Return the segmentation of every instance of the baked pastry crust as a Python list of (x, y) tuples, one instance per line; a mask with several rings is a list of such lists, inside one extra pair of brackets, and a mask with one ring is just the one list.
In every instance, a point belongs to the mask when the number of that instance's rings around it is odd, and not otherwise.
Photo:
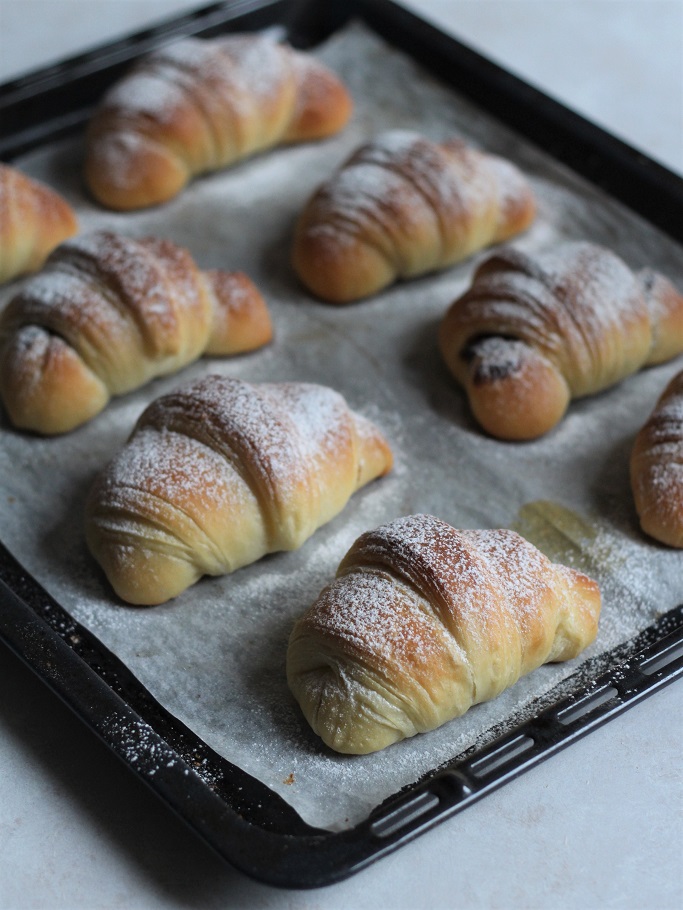
[(38, 270), (52, 250), (62, 242), (76, 233), (78, 229), (77, 217), (72, 208), (62, 196), (41, 182), (30, 178), (15, 168), (0, 163), (0, 284), (19, 276)]
[(535, 216), (535, 202), (530, 186), (519, 170), (505, 159), (473, 149), (458, 139), (439, 144), (410, 131), (388, 131), (358, 149), (335, 175), (315, 192), (301, 213), (296, 226), (292, 256), (293, 266), (305, 286), (324, 301), (341, 304), (367, 297), (396, 281), (443, 269), (486, 246), (507, 239), (527, 228)]
[(466, 390), (475, 418), (488, 433), (501, 439), (518, 440), (533, 439), (551, 430), (562, 418), (572, 398), (590, 395), (612, 386), (644, 366), (661, 363), (683, 352), (683, 297), (666, 277), (648, 269), (634, 273), (618, 256), (606, 248), (586, 242), (572, 242), (532, 255), (511, 247), (498, 250), (477, 267), (470, 288), (452, 304), (439, 327), (439, 349), (450, 371)]
[(289, 685), (311, 727), (328, 746), (342, 753), (361, 754), (374, 752), (403, 739), (433, 729), (462, 714), (474, 704), (491, 699), (541, 664), (574, 658), (596, 637), (600, 607), (599, 585), (580, 572), (553, 563), (521, 536), (509, 530), (459, 531), (430, 515), (414, 515), (394, 521), (359, 537), (340, 564), (336, 578), (294, 626), (288, 647), (287, 672)]
[(0, 316), (0, 397), (15, 427), (55, 435), (72, 430), (98, 414), (114, 395), (122, 395), (157, 377), (179, 370), (204, 354), (227, 355), (256, 349), (271, 340), (272, 328), (267, 306), (253, 282), (241, 272), (200, 271), (187, 250), (165, 239), (149, 238), (135, 239), (105, 230), (82, 235), (59, 246), (51, 255), (42, 271), (25, 283)]
[(672, 547), (683, 548), (683, 369), (667, 385), (651, 414), (636, 436), (630, 460), (630, 476), (635, 505), (643, 530), (653, 538)]
[(225, 167), (274, 145), (322, 139), (341, 130), (351, 115), (352, 98), (339, 78), (310, 54), (296, 51), (266, 35), (242, 35), (212, 39), (186, 38), (154, 51), (138, 62), (128, 74), (107, 92), (89, 124), (86, 145), (85, 178), (92, 194), (101, 204), (116, 210), (132, 210), (164, 203), (178, 194), (193, 177)]
[(372, 423), (349, 409), (342, 395), (326, 387), (304, 383), (249, 383), (213, 374), (158, 399), (145, 410), (126, 445), (93, 485), (86, 508), (87, 543), (119, 597), (132, 604), (156, 605), (178, 595), (203, 575), (225, 575), (270, 553), (299, 548), (318, 528), (340, 512), (354, 492), (391, 469), (392, 455), (386, 440)]

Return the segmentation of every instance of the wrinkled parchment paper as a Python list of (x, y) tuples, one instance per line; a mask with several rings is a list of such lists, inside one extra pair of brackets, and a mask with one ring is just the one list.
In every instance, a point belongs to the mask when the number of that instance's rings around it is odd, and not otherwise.
[[(2, 417), (0, 536), (13, 553), (78, 621), (94, 632), (168, 709), (220, 753), (277, 791), (310, 823), (338, 830), (362, 819), (375, 804), (451, 758), (583, 664), (583, 657), (564, 666), (540, 668), (498, 699), (433, 732), (367, 757), (340, 757), (324, 749), (304, 722), (284, 682), (286, 646), (292, 623), (331, 578), (340, 559), (360, 532), (402, 515), (430, 511), (458, 527), (517, 527), (555, 559), (563, 558), (589, 571), (602, 584), (604, 603), (599, 639), (584, 656), (595, 656), (632, 636), (683, 598), (683, 556), (646, 540), (638, 530), (628, 484), (628, 458), (633, 437), (682, 360), (642, 372), (603, 394), (573, 404), (564, 422), (542, 440), (519, 445), (487, 439), (472, 421), (463, 395), (439, 363), (434, 331), (447, 306), (466, 286), (479, 256), (442, 274), (395, 286), (370, 301), (338, 309), (312, 300), (299, 285), (288, 263), (293, 221), (310, 194), (360, 143), (386, 128), (412, 128), (438, 140), (455, 134), (516, 161), (530, 177), (540, 202), (537, 222), (517, 243), (526, 250), (541, 249), (560, 239), (587, 238), (611, 246), (633, 266), (655, 265), (683, 287), (683, 251), (663, 235), (589, 186), (432, 78), (359, 24), (339, 32), (316, 52), (347, 81), (355, 99), (354, 119), (344, 133), (328, 141), (276, 150), (197, 181), (173, 202), (152, 211), (125, 214), (105, 213), (86, 197), (81, 182), (81, 137), (23, 157), (18, 166), (58, 188), (78, 210), (82, 230), (107, 227), (136, 236), (155, 234), (187, 246), (202, 266), (245, 270), (259, 285), (271, 307), (277, 338), (268, 349), (235, 359), (205, 360), (119, 400), (88, 425), (63, 438), (43, 439), (16, 433)], [(394, 473), (355, 495), (345, 511), (295, 553), (274, 555), (225, 578), (203, 580), (168, 605), (147, 609), (119, 604), (84, 547), (83, 502), (93, 477), (124, 442), (137, 416), (150, 401), (184, 381), (216, 371), (251, 381), (306, 380), (333, 386), (386, 432), (396, 457)], [(0, 306), (17, 290), (17, 282), (3, 289)]]

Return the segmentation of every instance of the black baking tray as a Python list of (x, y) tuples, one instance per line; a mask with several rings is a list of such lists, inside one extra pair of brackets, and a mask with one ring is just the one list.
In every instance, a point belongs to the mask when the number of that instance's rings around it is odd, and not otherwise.
[[(0, 543), (0, 638), (144, 781), (227, 861), (255, 879), (282, 887), (319, 887), (346, 878), (488, 794), (683, 674), (683, 605), (671, 610), (634, 639), (591, 662), (534, 705), (531, 717), (487, 732), (478, 747), (456, 757), (379, 806), (363, 822), (341, 833), (310, 827), (279, 795), (216, 753), (160, 705), (121, 662), (63, 609)], [(677, 240), (683, 242), (683, 180), (390, 0), (348, 0), (342, 5), (309, 0), (238, 0), (210, 5), (0, 86), (0, 159), (8, 161), (47, 142), (81, 130), (103, 92), (140, 54), (182, 35), (211, 36), (230, 31), (275, 28), (297, 47), (313, 47), (354, 17), (503, 122)], [(134, 763), (130, 758), (130, 736), (137, 736)]]

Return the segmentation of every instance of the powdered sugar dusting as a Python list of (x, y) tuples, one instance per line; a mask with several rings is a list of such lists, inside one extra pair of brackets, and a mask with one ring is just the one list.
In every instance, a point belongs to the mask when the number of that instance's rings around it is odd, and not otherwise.
[(166, 200), (163, 180), (158, 188), (145, 188), (145, 168), (167, 166), (167, 180), (171, 196), (189, 176), (222, 168), (245, 156), (280, 143), (296, 111), (298, 102), (297, 53), (264, 35), (233, 35), (217, 39), (186, 38), (172, 43), (146, 56), (108, 92), (93, 119), (90, 132), (90, 166), (94, 181), (102, 181), (105, 194), (107, 184), (119, 190), (139, 190), (146, 199), (149, 192), (152, 203)]
[[(446, 631), (414, 590), (391, 578), (385, 571), (367, 570), (354, 576), (354, 585), (349, 585), (343, 577), (324, 591), (307, 623), (322, 635), (345, 641), (352, 653), (362, 655), (361, 660), (372, 665), (378, 660), (386, 667), (389, 678), (408, 662), (422, 667), (422, 672), (429, 672), (429, 659), (444, 649), (452, 650), (454, 642), (446, 640)], [(402, 603), (402, 610), (395, 607), (399, 597)], [(351, 677), (346, 675), (346, 685), (352, 686)]]
[[(428, 514), (405, 517), (361, 536), (341, 563), (337, 580), (326, 588), (293, 630), (288, 653), (288, 679), (310, 723), (328, 744), (345, 752), (371, 752), (419, 731), (432, 730), (475, 704), (492, 698), (553, 656), (573, 657), (594, 638), (594, 610), (587, 610), (579, 595), (570, 595), (566, 583), (572, 570), (552, 566), (546, 557), (516, 533), (505, 529), (460, 532)], [(568, 627), (575, 631), (570, 649), (555, 650), (555, 639)]]
[[(574, 545), (565, 532), (557, 532), (554, 560), (574, 565), (598, 580), (605, 596), (598, 639), (585, 656), (595, 656), (627, 639), (681, 601), (681, 555), (647, 540), (639, 531), (629, 492), (627, 465), (631, 442), (678, 363), (647, 369), (606, 394), (574, 403), (564, 421), (543, 439), (527, 444), (503, 444), (484, 436), (473, 423), (460, 390), (444, 374), (434, 347), (434, 330), (447, 307), (468, 285), (476, 262), (472, 260), (439, 275), (393, 287), (362, 306), (331, 310), (315, 303), (296, 287), (286, 259), (291, 224), (308, 196), (359, 145), (380, 130), (406, 126), (438, 140), (455, 132), (483, 147), (510, 156), (529, 174), (540, 205), (537, 220), (516, 245), (530, 253), (565, 239), (589, 238), (618, 250), (628, 265), (652, 265), (683, 286), (680, 246), (504, 128), (361, 25), (351, 25), (315, 52), (351, 87), (357, 110), (346, 131), (328, 142), (290, 148), (198, 182), (172, 205), (126, 216), (99, 210), (83, 196), (73, 170), (80, 148), (73, 142), (21, 159), (28, 171), (66, 189), (77, 203), (84, 228), (105, 226), (139, 236), (160, 234), (182, 240), (205, 266), (244, 268), (272, 302), (277, 343), (257, 356), (195, 365), (114, 402), (98, 419), (65, 438), (45, 440), (5, 431), (0, 453), (2, 539), (53, 595), (119, 657), (165, 707), (219, 753), (274, 789), (310, 823), (338, 830), (365, 819), (372, 807), (480, 740), (484, 731), (505, 722), (582, 665), (584, 659), (538, 669), (490, 702), (475, 707), (457, 721), (366, 758), (331, 755), (309, 729), (285, 685), (286, 640), (295, 621), (332, 579), (340, 559), (360, 533), (409, 513), (429, 511), (458, 528), (509, 527), (525, 501), (562, 498), (576, 516), (599, 516), (603, 526)], [(253, 382), (301, 379), (333, 387), (389, 432), (397, 470), (350, 501), (346, 510), (296, 551), (271, 556), (226, 577), (204, 579), (175, 601), (149, 611), (120, 606), (84, 548), (82, 506), (91, 480), (124, 443), (135, 421), (150, 401), (186, 381), (215, 371)], [(131, 756), (146, 732), (130, 726), (124, 737)], [(293, 771), (295, 784), (282, 784)]]
[[(137, 495), (146, 496), (143, 511), (148, 512), (149, 495), (158, 497), (160, 501), (172, 503), (174, 508), (190, 513), (201, 514), (210, 510), (213, 503), (223, 502), (229, 497), (236, 509), (251, 505), (253, 500), (248, 494), (248, 486), (234, 483), (232, 471), (218, 453), (192, 439), (164, 428), (160, 430), (143, 425), (121, 451), (104, 477), (101, 496), (112, 510), (124, 506), (129, 510)], [(117, 520), (117, 527), (133, 531), (136, 526), (136, 517), (128, 512), (128, 517)]]
[[(135, 433), (100, 479), (92, 502), (98, 528), (117, 535), (123, 531), (144, 548), (150, 520), (155, 527), (154, 536), (165, 535), (171, 543), (176, 536), (182, 539), (179, 514), (189, 516), (199, 528), (220, 527), (221, 509), (228, 515), (230, 532), (224, 542), (217, 541), (217, 550), (226, 554), (211, 565), (211, 575), (233, 570), (230, 534), (263, 536), (262, 553), (255, 547), (252, 560), (272, 551), (296, 548), (344, 505), (355, 488), (355, 469), (347, 470), (345, 462), (352, 449), (352, 417), (342, 397), (333, 390), (311, 384), (252, 384), (216, 375), (206, 377), (155, 401), (139, 418)], [(196, 554), (190, 535), (179, 550), (178, 558), (202, 566)], [(252, 529), (255, 519), (251, 516), (240, 531), (240, 515), (259, 515), (265, 530), (260, 534)], [(206, 530), (207, 541), (216, 535)], [(330, 477), (335, 464), (338, 477)]]
[[(90, 273), (110, 283), (117, 292), (121, 302), (132, 305), (150, 319), (175, 326), (174, 302), (174, 292), (164, 274), (164, 267), (169, 265), (149, 251), (145, 244), (117, 233), (101, 231), (82, 234), (62, 246), (53, 261), (61, 264), (65, 269), (70, 267)], [(168, 255), (172, 250), (189, 262), (189, 257), (168, 243), (164, 251)]]
[(473, 544), (486, 561), (489, 570), (495, 577), (505, 593), (507, 607), (513, 612), (516, 622), (520, 628), (525, 628), (534, 617), (538, 617), (547, 606), (548, 595), (552, 588), (552, 568), (544, 555), (516, 533), (503, 529), (488, 530), (467, 530), (462, 532), (463, 536)]
[(566, 380), (574, 396), (589, 394), (607, 387), (645, 364), (650, 353), (652, 334), (647, 304), (637, 277), (620, 258), (604, 247), (583, 242), (571, 242), (529, 256), (513, 249), (496, 253), (479, 270), (470, 289), (453, 304), (447, 321), (458, 326), (460, 349), (465, 353), (468, 341), (489, 334), (524, 341), (549, 356)]
[(683, 371), (674, 377), (662, 394), (653, 412), (637, 435), (631, 459), (631, 478), (636, 506), (644, 529), (656, 538), (676, 547), (683, 547)]
[(266, 394), (272, 395), (274, 408), (287, 414), (289, 418), (297, 429), (300, 449), (303, 461), (318, 461), (325, 466), (336, 453), (349, 446), (350, 429), (349, 410), (341, 395), (332, 389), (311, 384), (282, 383), (276, 386), (265, 386)]
[(62, 244), (51, 256), (45, 268), (26, 282), (3, 314), (3, 330), (7, 335), (23, 326), (36, 325), (64, 339), (114, 395), (141, 385), (154, 375), (183, 365), (203, 353), (209, 333), (212, 315), (209, 302), (199, 293), (198, 274), (187, 252), (167, 241), (137, 241), (120, 233), (94, 231), (84, 233)]
[[(551, 559), (588, 575), (598, 582), (601, 590), (603, 605), (600, 621), (600, 638), (602, 642), (622, 642), (643, 623), (644, 617), (652, 615), (663, 602), (675, 603), (681, 594), (680, 564), (670, 575), (652, 573), (656, 552), (646, 540), (636, 539), (611, 525), (604, 519), (581, 515), (557, 502), (540, 500), (526, 503), (520, 511), (515, 527)], [(676, 565), (677, 554), (669, 554), (674, 560), (672, 567)]]
[(116, 386), (115, 374), (119, 373), (117, 351), (125, 350), (130, 340), (130, 323), (126, 313), (115, 307), (102, 306), (100, 295), (83, 278), (51, 269), (35, 277), (5, 311), (2, 330), (8, 337), (12, 335), (25, 345), (27, 340), (36, 337), (36, 333), (53, 334), (64, 339), (69, 346), (77, 351), (82, 360), (112, 387)]
[(177, 85), (157, 73), (140, 72), (113, 87), (108, 94), (105, 101), (106, 106), (112, 108), (124, 108), (131, 113), (152, 115), (159, 124), (167, 124), (172, 123), (175, 109), (185, 101), (186, 96), (181, 86)]
[[(189, 418), (189, 427), (198, 427), (201, 423), (210, 426), (210, 440), (231, 461), (247, 460), (255, 468), (257, 481), (263, 483), (267, 491), (267, 499), (279, 504), (277, 511), (285, 512), (295, 493), (307, 478), (307, 460), (303, 446), (307, 445), (305, 433), (297, 433), (286, 409), (279, 407), (276, 390), (267, 385), (259, 387), (218, 376), (211, 376), (183, 388), (178, 395), (169, 396), (169, 415), (179, 408), (184, 418)], [(141, 420), (141, 424), (165, 422), (166, 401), (161, 400)], [(308, 411), (303, 407), (301, 415), (315, 414), (319, 420), (319, 409), (313, 408)], [(309, 436), (311, 446), (316, 445), (316, 436)], [(314, 424), (309, 424), (308, 431), (314, 430)]]
[(287, 56), (273, 40), (266, 36), (229, 36), (218, 40), (187, 38), (172, 43), (152, 53), (125, 78), (111, 88), (105, 99), (105, 106), (151, 116), (161, 124), (171, 122), (176, 108), (188, 102), (188, 95), (202, 94), (210, 85), (221, 99), (225, 110), (229, 111), (232, 105), (244, 105), (250, 97), (250, 105), (272, 97), (282, 84), (283, 74), (287, 74)]
[(352, 571), (357, 559), (363, 564), (378, 565), (420, 592), (427, 610), (433, 610), (447, 629), (464, 641), (492, 648), (502, 628), (511, 619), (516, 630), (523, 631), (547, 609), (554, 582), (553, 569), (546, 557), (517, 534), (508, 530), (458, 531), (432, 516), (422, 514), (399, 519), (364, 535), (355, 545), (342, 563), (340, 572)]
[(63, 196), (43, 182), (29, 177), (16, 168), (0, 164), (0, 284), (41, 267), (51, 250), (78, 230), (78, 224), (76, 214)]
[(335, 241), (347, 245), (351, 239), (377, 247), (394, 266), (399, 277), (418, 274), (447, 265), (471, 247), (490, 243), (495, 237), (495, 220), (488, 216), (500, 198), (506, 213), (515, 198), (519, 207), (531, 192), (514, 166), (461, 144), (439, 145), (409, 130), (392, 130), (381, 134), (355, 152), (343, 167), (317, 191), (306, 214), (305, 235), (335, 235)]

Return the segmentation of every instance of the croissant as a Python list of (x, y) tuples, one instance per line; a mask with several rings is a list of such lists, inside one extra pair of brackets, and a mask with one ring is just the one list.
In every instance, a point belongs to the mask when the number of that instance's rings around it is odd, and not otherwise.
[(672, 547), (683, 548), (683, 369), (669, 383), (660, 397), (652, 413), (636, 437), (630, 460), (631, 484), (636, 508), (642, 528), (648, 535)]
[(86, 183), (97, 201), (116, 210), (137, 209), (165, 202), (177, 195), (194, 176), (222, 168), (250, 155), (282, 143), (302, 142), (327, 137), (342, 129), (351, 114), (352, 101), (343, 83), (314, 57), (278, 43), (267, 35), (234, 35), (208, 40), (189, 37), (157, 50), (141, 59), (133, 69), (108, 91), (94, 115), (87, 130), (85, 171)]
[(77, 232), (77, 218), (71, 206), (56, 192), (12, 167), (0, 163), (0, 283), (40, 268), (49, 254), (57, 245)]
[(635, 274), (618, 256), (603, 247), (584, 242), (570, 242), (533, 256), (512, 248), (503, 249), (490, 256), (477, 268), (470, 288), (450, 307), (439, 328), (439, 347), (448, 368), (466, 390), (474, 417), (489, 434), (505, 440), (528, 440), (544, 435), (561, 420), (571, 399), (599, 392), (647, 365), (664, 362), (683, 351), (683, 297), (667, 278), (647, 268)]
[(251, 350), (266, 343), (273, 333), (266, 304), (248, 277), (240, 273), (199, 270), (186, 250), (167, 240), (151, 238), (137, 240), (102, 230), (67, 241), (52, 253), (43, 271), (29, 280), (0, 316), (0, 396), (14, 425), (48, 435), (66, 432), (91, 419), (105, 407), (112, 396), (129, 392), (154, 378), (180, 369), (205, 353), (226, 355)]
[(343, 559), (334, 580), (293, 627), (287, 654), (287, 681), (309, 724), (328, 746), (342, 753), (367, 754), (416, 734), (432, 730), (467, 711), (473, 705), (493, 698), (523, 676), (546, 662), (568, 660), (578, 655), (596, 636), (601, 602), (598, 584), (583, 574), (552, 562), (521, 536), (509, 530), (458, 531), (431, 515), (415, 515), (392, 522), (360, 536)]
[(351, 412), (341, 394), (322, 386), (304, 383), (254, 384), (212, 375), (155, 400), (141, 416), (128, 443), (96, 481), (88, 499), (86, 514), (87, 543), (119, 597), (132, 604), (158, 604), (176, 596), (204, 575), (225, 575), (270, 553), (298, 548), (322, 525), (339, 513), (356, 490), (390, 470), (392, 459), (390, 448), (379, 430), (362, 416)]
[(473, 149), (457, 139), (439, 145), (413, 132), (399, 130), (386, 132), (356, 151), (343, 167), (311, 197), (296, 223), (292, 257), (294, 269), (307, 288), (327, 302), (344, 303), (372, 295), (399, 279), (414, 277), (449, 266), (487, 245), (509, 238), (528, 227), (535, 214), (535, 200), (527, 182), (518, 169), (505, 159)]

